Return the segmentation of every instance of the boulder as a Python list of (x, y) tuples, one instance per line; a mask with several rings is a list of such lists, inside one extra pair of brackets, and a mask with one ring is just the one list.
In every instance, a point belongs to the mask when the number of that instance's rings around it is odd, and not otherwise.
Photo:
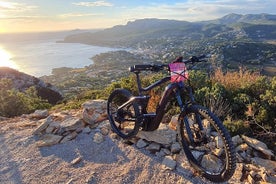
[(47, 118), (49, 114), (48, 110), (36, 110), (34, 113), (30, 114), (30, 117), (33, 118), (38, 119), (42, 119)]
[(106, 101), (104, 100), (91, 100), (89, 101), (88, 101), (83, 104), (82, 105), (83, 109), (82, 116), (83, 120), (88, 124), (93, 125), (102, 121), (106, 120), (107, 118), (106, 105)]
[(252, 159), (252, 163), (259, 166), (264, 167), (266, 171), (270, 172), (275, 175), (276, 175), (276, 161), (269, 160), (260, 158), (259, 157), (255, 157), (253, 158)]
[(244, 135), (242, 135), (242, 137), (246, 144), (247, 144), (253, 148), (263, 153), (266, 158), (271, 159), (271, 157), (275, 156), (274, 155), (272, 151), (268, 149), (266, 144), (256, 139), (248, 137)]
[(138, 138), (144, 139), (150, 142), (154, 142), (166, 145), (174, 143), (176, 140), (176, 131), (169, 129), (167, 125), (163, 124), (160, 124), (159, 128), (157, 130), (153, 131), (139, 131), (137, 135)]
[(33, 135), (37, 135), (42, 134), (42, 130), (43, 132), (53, 121), (51, 116), (48, 116), (37, 128), (33, 131)]
[(202, 159), (201, 163), (204, 168), (208, 168), (208, 171), (213, 172), (218, 172), (219, 170), (217, 169), (221, 168), (222, 164), (220, 159), (217, 157), (213, 155), (209, 154), (210, 155), (204, 155)]
[(69, 117), (71, 118), (66, 119), (60, 123), (60, 127), (66, 131), (74, 131), (80, 128), (84, 128), (84, 125), (83, 121), (78, 118), (74, 117)]
[(71, 133), (63, 137), (63, 138), (60, 142), (60, 143), (64, 143), (69, 141), (77, 137), (78, 133), (74, 131), (74, 132)]
[(52, 146), (53, 145), (58, 144), (63, 137), (58, 135), (50, 134), (47, 134), (43, 135), (37, 143), (36, 143), (38, 147), (48, 146)]

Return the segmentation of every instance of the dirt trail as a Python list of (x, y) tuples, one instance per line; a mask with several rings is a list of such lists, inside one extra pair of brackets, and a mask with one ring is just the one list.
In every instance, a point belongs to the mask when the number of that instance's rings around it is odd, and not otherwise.
[[(187, 167), (173, 171), (164, 169), (162, 165), (162, 159), (144, 149), (138, 149), (133, 145), (128, 145), (117, 139), (112, 139), (109, 135), (105, 136), (105, 140), (99, 144), (94, 142), (92, 139), (97, 130), (92, 131), (90, 134), (80, 133), (76, 139), (65, 143), (47, 147), (36, 147), (36, 137), (32, 135), (34, 127), (27, 125), (32, 125), (32, 123), (26, 123), (27, 119), (18, 118), (12, 120), (0, 122), (0, 143), (1, 147), (0, 152), (0, 183), (13, 183), (17, 184), (22, 183), (51, 183), (55, 184), (60, 183), (88, 183), (92, 184), (101, 183), (112, 183), (116, 184), (125, 183), (150, 183), (154, 184), (161, 183), (167, 184), (178, 183), (207, 183), (206, 180), (194, 176), (187, 163)], [(233, 179), (230, 183), (236, 183)], [(25, 124), (24, 128), (19, 125)]]

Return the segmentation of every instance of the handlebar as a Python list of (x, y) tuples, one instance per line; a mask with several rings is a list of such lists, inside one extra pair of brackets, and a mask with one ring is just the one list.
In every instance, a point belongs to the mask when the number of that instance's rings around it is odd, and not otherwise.
[[(163, 70), (164, 68), (168, 68), (168, 64), (146, 64), (142, 65), (134, 65), (129, 68), (129, 71), (132, 72), (138, 72), (138, 73), (142, 71), (150, 71), (157, 72)], [(175, 59), (172, 63), (181, 62), (185, 63), (186, 64), (191, 63), (193, 64), (199, 62), (206, 62), (206, 60), (204, 60), (206, 57), (206, 55), (202, 55), (200, 56), (193, 56), (187, 60), (183, 60), (183, 57), (181, 56)]]

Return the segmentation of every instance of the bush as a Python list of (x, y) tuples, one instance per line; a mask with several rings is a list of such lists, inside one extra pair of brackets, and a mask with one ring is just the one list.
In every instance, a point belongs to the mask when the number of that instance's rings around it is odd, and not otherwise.
[(47, 101), (42, 99), (38, 97), (36, 89), (32, 87), (28, 89), (24, 92), (21, 92), (11, 87), (12, 85), (12, 81), (7, 79), (1, 79), (0, 82), (0, 116), (11, 117), (29, 113), (33, 112), (37, 109), (46, 109), (51, 107), (51, 106)]

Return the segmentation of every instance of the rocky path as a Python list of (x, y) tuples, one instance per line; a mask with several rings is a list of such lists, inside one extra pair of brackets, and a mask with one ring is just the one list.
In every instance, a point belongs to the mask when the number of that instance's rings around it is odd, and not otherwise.
[(200, 178), (194, 178), (191, 171), (188, 168), (178, 172), (162, 168), (162, 158), (152, 155), (148, 150), (139, 149), (135, 146), (126, 144), (119, 140), (106, 135), (101, 143), (96, 143), (93, 138), (97, 132), (96, 129), (88, 134), (86, 133), (81, 133), (73, 140), (64, 143), (46, 147), (38, 147), (36, 137), (32, 134), (34, 130), (34, 122), (27, 122), (29, 119), (18, 118), (11, 121), (4, 121), (0, 122), (1, 127), (0, 142), (1, 146), (0, 155), (0, 183), (68, 183), (161, 183), (203, 183), (207, 182)]
[[(175, 132), (170, 129), (166, 126), (162, 126), (155, 132), (150, 134), (152, 137), (146, 134), (139, 134), (137, 138), (130, 141), (124, 141), (111, 131), (108, 121), (104, 120), (104, 109), (98, 110), (104, 106), (102, 101), (95, 101), (84, 104), (83, 109), (79, 111), (73, 111), (50, 113), (44, 111), (40, 111), (33, 114), (11, 119), (2, 119), (0, 122), (0, 184), (12, 183), (16, 184), (21, 183), (50, 183), (81, 184), (86, 183), (93, 184), (110, 183), (114, 184), (133, 183), (176, 184), (189, 183), (210, 183), (210, 182), (198, 176), (194, 175), (193, 171), (186, 160), (182, 160), (182, 165), (176, 164), (175, 159), (179, 153), (179, 145), (169, 140), (175, 140)], [(227, 183), (276, 183), (276, 167), (275, 156), (271, 150), (267, 149), (265, 145), (257, 140), (242, 136), (237, 136), (232, 138), (236, 146), (238, 161), (237, 168), (235, 174)], [(163, 135), (159, 137), (158, 131)]]

